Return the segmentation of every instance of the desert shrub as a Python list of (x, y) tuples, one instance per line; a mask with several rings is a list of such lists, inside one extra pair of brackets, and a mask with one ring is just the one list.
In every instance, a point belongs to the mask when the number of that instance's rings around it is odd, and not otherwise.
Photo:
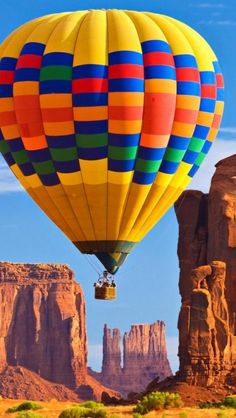
[(227, 396), (222, 403), (223, 405), (224, 406), (229, 408), (233, 408), (236, 409), (236, 396)]
[(25, 412), (27, 411), (23, 411), (19, 412), (16, 416), (16, 418), (43, 418), (42, 415), (39, 415), (29, 411)]
[(85, 406), (80, 406), (82, 407), (75, 407), (62, 411), (60, 415), (59, 414), (59, 418), (106, 418), (107, 416), (106, 410), (103, 408), (92, 408), (94, 409), (83, 407)]
[(6, 412), (8, 413), (12, 413), (21, 411), (36, 410), (42, 409), (42, 407), (38, 404), (34, 402), (29, 401), (25, 401), (20, 404), (12, 407), (7, 410)]
[(200, 408), (208, 409), (213, 408), (219, 408), (223, 409), (228, 408), (236, 409), (236, 396), (230, 395), (232, 396), (228, 396), (221, 402), (207, 402), (199, 404)]
[(184, 404), (183, 403), (179, 394), (177, 393), (170, 393), (166, 392), (165, 395), (165, 402), (164, 406), (165, 408), (172, 407), (180, 407)]
[(220, 402), (203, 402), (199, 404), (199, 408), (204, 409), (219, 408), (221, 407), (222, 403)]
[(61, 413), (59, 416), (59, 418), (79, 418), (84, 416), (86, 416), (82, 414), (87, 412), (87, 409), (85, 408), (75, 406), (75, 407), (70, 408), (63, 411)]
[(156, 391), (158, 392), (153, 392), (145, 396), (138, 402), (136, 406), (133, 410), (134, 413), (138, 413), (142, 415), (144, 415), (150, 411), (154, 410), (158, 410), (166, 408), (175, 407), (181, 407), (182, 405), (182, 401), (180, 396), (178, 393), (160, 392)]
[[(133, 418), (140, 418), (143, 416), (139, 413), (135, 412), (134, 414), (133, 412)], [(109, 416), (109, 418), (110, 418), (110, 417)]]
[(92, 400), (88, 400), (90, 401), (82, 402), (84, 403), (80, 404), (81, 406), (86, 408), (93, 409), (103, 408), (104, 406), (104, 404), (102, 403), (96, 402)]

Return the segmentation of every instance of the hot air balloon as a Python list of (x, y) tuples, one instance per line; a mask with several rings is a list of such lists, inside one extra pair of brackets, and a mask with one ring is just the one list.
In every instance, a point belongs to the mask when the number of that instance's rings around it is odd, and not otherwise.
[(217, 59), (207, 42), (195, 31), (183, 23), (167, 16), (144, 12), (113, 10), (85, 10), (76, 12), (55, 14), (38, 18), (23, 25), (10, 35), (2, 44), (0, 50), (0, 150), (11, 169), (26, 190), (45, 213), (66, 235), (82, 253), (93, 254), (102, 262), (108, 272), (115, 273), (135, 246), (160, 219), (181, 194), (199, 168), (217, 135), (223, 111), (223, 79)]

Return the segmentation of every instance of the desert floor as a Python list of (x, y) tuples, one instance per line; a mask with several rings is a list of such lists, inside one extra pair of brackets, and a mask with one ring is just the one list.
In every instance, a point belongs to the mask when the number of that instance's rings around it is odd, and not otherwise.
[[(155, 418), (153, 417), (162, 418), (227, 418), (236, 417), (236, 410), (226, 409), (228, 410), (223, 410), (217, 409), (213, 410), (192, 408), (183, 408), (179, 409), (175, 409), (167, 410), (159, 412), (152, 412), (144, 416), (147, 418)], [(35, 413), (43, 417), (48, 418), (58, 418), (60, 412), (67, 408), (72, 406), (73, 404), (69, 402), (59, 402), (55, 400), (51, 400), (50, 402), (36, 402), (42, 406), (42, 410), (35, 411)], [(113, 418), (121, 418), (132, 417), (132, 406), (119, 406), (115, 407), (105, 407), (108, 413), (108, 417)], [(0, 417), (10, 418), (16, 417), (18, 413), (6, 413), (7, 409), (22, 402), (23, 401), (9, 400), (3, 399), (5, 400), (0, 400)]]

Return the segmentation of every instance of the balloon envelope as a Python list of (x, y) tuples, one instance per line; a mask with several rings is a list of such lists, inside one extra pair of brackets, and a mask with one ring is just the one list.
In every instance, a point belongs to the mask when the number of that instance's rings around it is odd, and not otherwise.
[(215, 55), (204, 39), (188, 26), (170, 17), (149, 13), (115, 10), (95, 10), (51, 15), (39, 18), (23, 25), (7, 38), (0, 47), (0, 150), (13, 172), (27, 191), (54, 223), (62, 230), (81, 252), (96, 255), (110, 273), (114, 273), (123, 262), (136, 243), (140, 241), (175, 201), (197, 171), (216, 137), (223, 111), (223, 78)]

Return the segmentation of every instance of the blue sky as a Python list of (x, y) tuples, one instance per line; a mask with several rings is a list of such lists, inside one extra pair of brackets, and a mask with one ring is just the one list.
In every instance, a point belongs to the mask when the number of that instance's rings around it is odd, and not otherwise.
[[(98, 275), (89, 263), (48, 219), (20, 187), (0, 157), (0, 259), (18, 262), (39, 262), (68, 263), (75, 272), (77, 280), (81, 283), (85, 293), (87, 305), (87, 322), (89, 338), (89, 364), (98, 370), (101, 364), (101, 351), (102, 331), (105, 321), (111, 327), (120, 327), (122, 332), (129, 329), (132, 323), (148, 323), (160, 319), (165, 320), (167, 329), (168, 352), (174, 370), (178, 368), (177, 351), (177, 320), (180, 301), (178, 291), (178, 261), (176, 253), (177, 249), (178, 228), (173, 209), (171, 209), (142, 242), (135, 249), (118, 276), (118, 299), (114, 302), (94, 301), (92, 283)], [(208, 41), (216, 52), (224, 74), (226, 86), (226, 106), (222, 127), (217, 140), (201, 169), (192, 182), (191, 187), (207, 191), (214, 169), (214, 165), (218, 160), (236, 152), (236, 124), (235, 111), (236, 79), (235, 75), (236, 61), (234, 50), (236, 35), (236, 9), (234, 0), (216, 1), (202, 0), (162, 0), (158, 1), (148, 0), (125, 1), (121, 0), (89, 0), (83, 1), (61, 0), (21, 0), (20, 5), (17, 0), (9, 0), (1, 3), (0, 41), (19, 25), (38, 16), (50, 13), (91, 8), (125, 8), (151, 11), (169, 15), (185, 22), (201, 33)], [(95, 261), (93, 263), (101, 270), (101, 265)]]

